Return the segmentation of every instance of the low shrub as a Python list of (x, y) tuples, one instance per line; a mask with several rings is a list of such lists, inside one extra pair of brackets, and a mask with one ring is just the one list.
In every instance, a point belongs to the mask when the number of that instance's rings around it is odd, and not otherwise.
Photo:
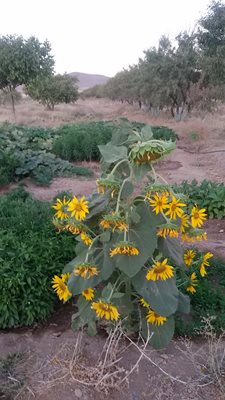
[(212, 260), (210, 268), (208, 270), (208, 279), (200, 278), (198, 284), (196, 292), (191, 298), (191, 312), (189, 316), (180, 316), (176, 317), (176, 330), (177, 334), (195, 336), (202, 326), (202, 318), (215, 317), (212, 321), (213, 326), (217, 332), (225, 330), (225, 261), (217, 260)]
[(205, 180), (199, 183), (195, 180), (191, 182), (185, 181), (178, 185), (173, 185), (173, 190), (177, 193), (181, 192), (188, 196), (188, 200), (189, 208), (190, 209), (196, 204), (201, 208), (205, 208), (207, 212), (209, 218), (221, 219), (225, 217), (225, 185), (222, 183), (218, 183)]
[(52, 215), (50, 204), (32, 199), (23, 189), (19, 189), (0, 197), (0, 273), (1, 277), (0, 284), (0, 328), (7, 328), (19, 326), (27, 326), (46, 319), (54, 309), (55, 301), (55, 297), (51, 288), (51, 280), (53, 275), (59, 273), (64, 265), (74, 256), (74, 239), (67, 234), (59, 235), (56, 233), (51, 221)]

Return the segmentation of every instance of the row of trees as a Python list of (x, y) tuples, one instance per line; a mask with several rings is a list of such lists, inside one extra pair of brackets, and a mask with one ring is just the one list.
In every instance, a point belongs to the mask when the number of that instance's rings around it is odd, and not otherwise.
[(69, 103), (77, 100), (78, 96), (78, 89), (76, 85), (77, 79), (66, 74), (62, 75), (54, 75), (54, 59), (51, 53), (51, 47), (48, 41), (41, 43), (36, 37), (31, 37), (26, 40), (21, 36), (11, 35), (0, 37), (0, 90), (10, 94), (14, 115), (15, 113), (15, 89), (21, 85), (26, 85), (26, 92), (34, 99), (47, 106), (48, 109), (54, 109), (54, 105), (62, 102)]
[(144, 52), (144, 58), (139, 60), (138, 64), (131, 66), (126, 70), (121, 71), (113, 78), (109, 80), (105, 86), (98, 86), (85, 92), (86, 96), (108, 97), (114, 100), (126, 101), (130, 103), (138, 102), (140, 107), (144, 106), (152, 109), (158, 111), (166, 107), (170, 109), (172, 116), (181, 116), (185, 110), (190, 111), (192, 107), (197, 105), (206, 106), (210, 106), (215, 99), (224, 99), (225, 89), (225, 5), (221, 2), (212, 2), (209, 7), (206, 16), (200, 19), (197, 29), (191, 33), (184, 32), (179, 34), (176, 38), (176, 44), (172, 43), (169, 38), (164, 36), (160, 39), (158, 47), (153, 47)]

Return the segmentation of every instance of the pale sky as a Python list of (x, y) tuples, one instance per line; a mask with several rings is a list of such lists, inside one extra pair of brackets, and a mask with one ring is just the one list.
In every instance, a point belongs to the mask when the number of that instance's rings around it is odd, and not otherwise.
[(52, 53), (55, 57), (56, 64), (54, 69), (58, 73), (71, 72), (75, 71), (113, 76), (119, 71), (137, 62), (139, 58), (143, 56), (143, 50), (147, 49), (152, 46), (157, 45), (160, 36), (164, 34), (173, 39), (180, 31), (193, 29), (199, 17), (205, 14), (209, 0), (63, 0), (0, 0), (1, 19), (0, 28), (0, 35), (13, 34), (20, 34), (26, 37), (34, 35), (42, 41), (47, 38), (52, 46)]

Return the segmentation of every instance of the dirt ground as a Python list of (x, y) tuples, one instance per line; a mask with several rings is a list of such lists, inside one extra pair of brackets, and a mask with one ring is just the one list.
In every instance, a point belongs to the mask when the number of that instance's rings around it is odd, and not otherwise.
[[(78, 333), (73, 333), (70, 328), (70, 317), (74, 307), (70, 306), (58, 311), (46, 326), (31, 329), (0, 332), (0, 356), (5, 357), (10, 353), (18, 352), (25, 353), (24, 367), (28, 378), (25, 384), (26, 390), (17, 398), (26, 400), (36, 398), (42, 400), (67, 400), (79, 398), (86, 400), (108, 399), (141, 400), (196, 400), (200, 399), (209, 400), (216, 400), (223, 399), (214, 385), (207, 385), (201, 388), (191, 384), (198, 377), (198, 372), (183, 353), (178, 349), (179, 341), (175, 340), (166, 350), (158, 352), (148, 350), (157, 367), (146, 359), (141, 361), (139, 369), (130, 376), (130, 383), (128, 388), (125, 378), (118, 391), (115, 387), (117, 383), (126, 376), (124, 371), (129, 371), (136, 362), (141, 353), (133, 345), (121, 355), (119, 372), (115, 371), (115, 378), (109, 379), (109, 393), (93, 389), (92, 383), (95, 376), (99, 356), (104, 346), (106, 339), (104, 335), (93, 338), (88, 337), (84, 332), (82, 338), (81, 351), (72, 362), (74, 350), (79, 338)], [(91, 100), (85, 101), (79, 100), (78, 104), (65, 106), (57, 106), (54, 113), (44, 110), (42, 106), (32, 102), (25, 102), (17, 106), (17, 123), (32, 125), (53, 126), (73, 122), (102, 119), (106, 120), (121, 117), (156, 125), (165, 125), (174, 129), (179, 134), (178, 148), (165, 160), (158, 165), (157, 172), (170, 182), (180, 182), (185, 179), (190, 180), (195, 179), (199, 180), (208, 179), (219, 182), (225, 182), (225, 110), (222, 109), (214, 115), (195, 115), (179, 123), (172, 120), (166, 115), (156, 118), (151, 115), (129, 105), (102, 100)], [(26, 188), (33, 196), (42, 200), (50, 200), (60, 191), (70, 191), (77, 195), (89, 195), (95, 188), (95, 179), (100, 174), (99, 164), (91, 164), (95, 175), (90, 179), (64, 178), (55, 178), (49, 187), (42, 187), (34, 185), (29, 179), (25, 182)], [(225, 220), (221, 221), (208, 221), (205, 226), (208, 233), (208, 241), (204, 245), (204, 249), (209, 249), (217, 255), (225, 257)], [(0, 109), (0, 121), (7, 120), (13, 122), (10, 107)], [(180, 383), (168, 377), (158, 369), (161, 368), (189, 384)], [(85, 376), (87, 381), (85, 385), (79, 383), (76, 379), (83, 380)], [(11, 186), (0, 189), (2, 193), (9, 190)], [(121, 349), (129, 344), (122, 340)], [(5, 397), (1, 397), (1, 385), (0, 387), (0, 399), (9, 400)], [(201, 344), (192, 344), (198, 348)]]

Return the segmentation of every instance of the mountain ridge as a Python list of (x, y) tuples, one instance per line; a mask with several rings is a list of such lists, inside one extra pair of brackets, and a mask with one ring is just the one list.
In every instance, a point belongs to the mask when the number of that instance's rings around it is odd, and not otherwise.
[(103, 85), (111, 78), (101, 74), (94, 74), (79, 72), (71, 72), (70, 74), (71, 76), (75, 76), (77, 77), (79, 81), (77, 83), (78, 86), (80, 91), (82, 91), (86, 89), (88, 89), (95, 86), (96, 85)]

